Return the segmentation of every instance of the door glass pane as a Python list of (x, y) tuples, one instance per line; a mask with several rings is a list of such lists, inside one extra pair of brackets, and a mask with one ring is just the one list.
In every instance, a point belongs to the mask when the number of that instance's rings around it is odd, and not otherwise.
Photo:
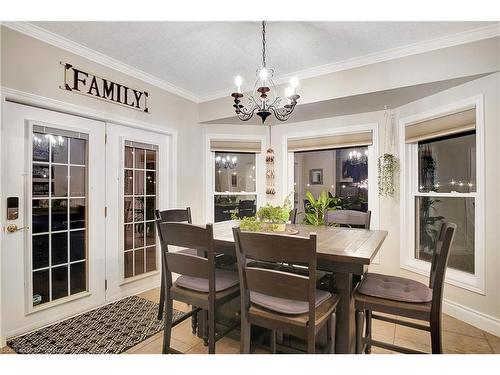
[(35, 132), (33, 134), (33, 151), (32, 149), (33, 157), (33, 161), (38, 161), (49, 162), (49, 139), (47, 134), (43, 134)]
[(70, 265), (70, 294), (72, 295), (86, 290), (86, 262), (79, 262)]
[(78, 167), (70, 166), (70, 195), (73, 197), (82, 197), (86, 195), (86, 175), (85, 177), (86, 167)]
[[(156, 233), (154, 213), (156, 208), (156, 179), (157, 151), (140, 147), (126, 146), (124, 150), (124, 195), (123, 199), (124, 205), (123, 247), (124, 251), (124, 277), (127, 278), (156, 270), (156, 261), (146, 261), (146, 254), (150, 257), (156, 257)], [(149, 246), (148, 251), (145, 251), (144, 246)]]
[(77, 229), (85, 227), (86, 219), (86, 200), (82, 198), (83, 199), (70, 199), (70, 229)]
[[(44, 134), (34, 131), (33, 136), (32, 193), (32, 247), (33, 305), (43, 304), (87, 289), (86, 259), (87, 253), (86, 230), (87, 225), (86, 204), (87, 176), (86, 161), (88, 144), (87, 140), (68, 136), (60, 136), (56, 134)], [(69, 264), (76, 261), (80, 263)]]
[(52, 143), (52, 147), (51, 158), (52, 162), (56, 163), (60, 163), (67, 164), (68, 162), (68, 138), (60, 136), (53, 136)]
[(35, 269), (44, 268), (49, 266), (49, 234), (43, 235), (32, 236), (32, 268)]
[(49, 165), (41, 164), (33, 164), (32, 169), (32, 195), (40, 197), (40, 196), (47, 197), (49, 196)]
[(52, 247), (51, 251), (52, 257), (52, 266), (67, 263), (68, 255), (68, 232), (67, 231), (59, 233), (52, 233)]
[(417, 214), (416, 223), (416, 239), (415, 258), (430, 262), (435, 249), (437, 237), (440, 225), (444, 221), (449, 221), (457, 224), (457, 228), (450, 252), (448, 266), (469, 273), (474, 273), (475, 261), (474, 257), (475, 227), (474, 221), (475, 211), (475, 198), (469, 197), (426, 197), (418, 196), (416, 199), (416, 210)]
[(149, 247), (147, 248), (146, 249), (146, 272), (154, 271), (156, 268), (156, 248), (154, 247)]
[(48, 232), (49, 228), (49, 199), (33, 199), (32, 204), (32, 229), (33, 233)]
[(68, 266), (62, 266), (60, 267), (52, 268), (52, 300), (54, 300), (68, 296)]
[(71, 138), (70, 143), (70, 163), (76, 165), (86, 165), (86, 159), (87, 147), (86, 143), (87, 141), (83, 139)]
[(432, 192), (447, 193), (452, 192), (467, 193), (476, 191), (476, 137), (475, 132), (471, 132), (423, 142), (419, 142), (418, 148), (419, 174), (419, 192)]

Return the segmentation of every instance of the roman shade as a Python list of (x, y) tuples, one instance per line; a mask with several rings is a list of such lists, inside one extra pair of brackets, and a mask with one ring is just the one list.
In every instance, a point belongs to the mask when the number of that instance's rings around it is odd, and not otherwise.
[(241, 140), (210, 140), (210, 150), (213, 152), (237, 152), (260, 153), (261, 151), (261, 141)]
[(289, 139), (288, 142), (288, 152), (292, 152), (316, 150), (320, 150), (342, 148), (364, 146), (368, 146), (373, 144), (372, 130), (369, 131), (327, 136), (322, 136), (309, 138)]
[(476, 113), (475, 108), (440, 117), (430, 120), (405, 126), (405, 143), (416, 143), (420, 141), (446, 136), (469, 131), (476, 129)]

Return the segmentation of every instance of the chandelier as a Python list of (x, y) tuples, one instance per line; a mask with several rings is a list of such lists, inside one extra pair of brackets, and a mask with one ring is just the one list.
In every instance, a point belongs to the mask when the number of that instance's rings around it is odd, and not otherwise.
[(234, 104), (235, 112), (240, 120), (247, 121), (252, 118), (255, 112), (262, 120), (263, 124), (267, 117), (273, 114), (280, 121), (286, 121), (292, 113), (300, 97), (296, 92), (299, 83), (297, 78), (292, 77), (290, 81), (290, 86), (285, 89), (285, 95), (287, 99), (287, 104), (281, 106), (282, 98), (276, 94), (276, 88), (273, 79), (274, 70), (266, 67), (266, 22), (262, 21), (262, 67), (256, 71), (257, 79), (254, 86), (253, 95), (248, 98), (249, 102), (247, 107), (241, 104), (241, 99), (245, 96), (241, 93), (242, 77), (238, 75), (235, 79), (235, 83), (237, 87), (237, 92), (230, 94), (234, 99)]
[(229, 155), (227, 156), (222, 157), (220, 156), (216, 156), (215, 160), (217, 168), (232, 169), (234, 169), (237, 165), (237, 157), (233, 155), (232, 159)]

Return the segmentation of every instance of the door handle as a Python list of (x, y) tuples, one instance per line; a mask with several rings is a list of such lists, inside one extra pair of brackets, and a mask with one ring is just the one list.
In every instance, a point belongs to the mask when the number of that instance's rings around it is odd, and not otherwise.
[(10, 233), (13, 233), (24, 229), (29, 230), (29, 226), (20, 227), (20, 228), (15, 224), (11, 224), (6, 227), (6, 231)]

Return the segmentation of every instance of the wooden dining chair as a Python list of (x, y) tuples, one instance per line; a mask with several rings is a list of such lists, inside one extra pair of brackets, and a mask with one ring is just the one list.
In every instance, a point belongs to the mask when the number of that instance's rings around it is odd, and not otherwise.
[[(417, 351), (372, 339), (372, 318), (430, 332), (431, 338), (432, 353), (442, 353), (442, 334), (441, 327), (443, 288), (450, 249), (457, 226), (453, 223), (446, 222), (441, 225), (437, 240), (435, 251), (432, 257), (429, 282), (428, 286), (413, 280), (399, 277), (368, 273), (363, 278), (354, 294), (356, 313), (356, 352), (370, 354), (372, 345), (403, 353), (422, 353)], [(372, 314), (378, 312), (425, 321), (428, 325), (400, 320), (385, 316)], [(365, 336), (363, 337), (364, 314), (366, 317), (366, 323)]]
[(289, 216), (289, 220), (291, 224), (296, 224), (297, 218), (297, 208), (292, 208), (294, 209), (290, 210)]
[[(215, 313), (217, 307), (238, 297), (239, 293), (238, 278), (237, 272), (226, 270), (216, 269), (213, 233), (213, 225), (199, 226), (187, 223), (165, 222), (159, 224), (162, 236), (163, 246), (166, 250), (162, 252), (165, 271), (165, 308), (163, 353), (169, 353), (172, 326), (173, 306), (173, 299), (196, 307), (188, 315), (193, 315), (202, 310), (206, 310), (208, 314), (208, 348), (209, 354), (215, 354), (215, 342), (225, 336), (235, 325), (231, 326), (223, 332), (216, 334)], [(198, 252), (205, 253), (206, 257), (184, 252), (168, 252), (168, 245), (194, 249)], [(174, 282), (172, 278), (172, 272), (180, 275)]]
[(327, 225), (331, 224), (335, 224), (346, 227), (370, 229), (371, 211), (364, 212), (351, 210), (334, 210), (325, 212), (325, 222)]
[[(307, 339), (307, 353), (316, 353), (316, 337), (321, 328), (326, 325), (327, 333), (326, 352), (333, 353), (335, 344), (335, 316), (338, 299), (337, 295), (316, 289), (316, 234), (310, 234), (310, 238), (263, 233), (241, 232), (239, 228), (233, 228), (236, 250), (240, 283), (241, 315), (240, 353), (250, 353), (251, 326), (255, 325), (272, 330), (271, 344), (272, 352), (276, 352), (276, 331)], [(294, 263), (307, 265), (308, 274), (304, 275), (273, 269), (259, 267), (257, 262), (250, 265), (249, 260), (282, 263)]]
[[(163, 248), (162, 234), (160, 230), (159, 224), (163, 222), (183, 222), (192, 223), (191, 211), (190, 207), (183, 209), (179, 209), (155, 210), (156, 226), (162, 252), (167, 250)], [(164, 299), (165, 291), (164, 293), (165, 283), (165, 274), (163, 264), (163, 256), (161, 259), (162, 264), (161, 273), (160, 298), (158, 316), (158, 320), (162, 320), (164, 308), (165, 303)], [(197, 316), (193, 314), (192, 321), (192, 327), (193, 333), (196, 333), (197, 325)], [(190, 253), (196, 255), (196, 251), (191, 249), (185, 249), (181, 251)]]

